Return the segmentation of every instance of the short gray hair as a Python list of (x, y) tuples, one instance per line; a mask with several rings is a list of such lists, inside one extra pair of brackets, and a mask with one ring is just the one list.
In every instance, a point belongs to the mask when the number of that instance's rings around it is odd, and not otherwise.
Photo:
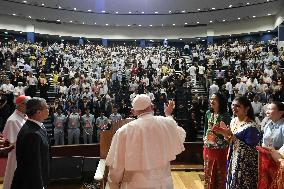
[(30, 99), (29, 99), (26, 104), (26, 113), (28, 117), (32, 116), (37, 113), (38, 110), (40, 110), (44, 109), (44, 103), (46, 103), (46, 100), (42, 98), (35, 97)]

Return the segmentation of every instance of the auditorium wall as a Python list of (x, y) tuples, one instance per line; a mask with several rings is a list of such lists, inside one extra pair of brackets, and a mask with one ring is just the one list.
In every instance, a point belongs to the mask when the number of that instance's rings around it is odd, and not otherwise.
[(38, 22), (34, 20), (21, 18), (10, 16), (0, 15), (0, 29), (12, 30), (17, 31), (21, 31), (25, 32), (29, 29), (31, 25), (34, 26), (34, 32), (36, 33), (54, 35), (69, 36), (78, 37), (95, 38), (118, 39), (170, 39), (187, 38), (206, 37), (208, 29), (214, 30), (214, 36), (220, 36), (234, 34), (248, 34), (252, 32), (264, 31), (271, 30), (275, 29), (275, 16), (270, 16), (259, 18), (244, 20), (236, 22), (229, 22), (210, 24), (206, 26), (192, 27), (143, 27), (143, 29), (140, 27), (116, 27), (112, 26), (106, 27), (83, 25), (69, 24), (65, 23), (59, 24)]

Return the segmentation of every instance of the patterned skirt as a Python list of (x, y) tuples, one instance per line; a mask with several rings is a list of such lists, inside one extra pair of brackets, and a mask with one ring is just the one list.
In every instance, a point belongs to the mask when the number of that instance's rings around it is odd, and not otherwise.
[(204, 161), (204, 168), (205, 178), (204, 189), (225, 189), (226, 177), (226, 166), (227, 158), (228, 148), (222, 149), (212, 149), (204, 147), (203, 153)]

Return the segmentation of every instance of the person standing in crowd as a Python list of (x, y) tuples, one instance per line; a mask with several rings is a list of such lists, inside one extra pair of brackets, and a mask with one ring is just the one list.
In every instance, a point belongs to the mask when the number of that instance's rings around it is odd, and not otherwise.
[(34, 97), (36, 95), (36, 91), (38, 82), (37, 78), (34, 76), (32, 72), (29, 72), (29, 75), (27, 77), (28, 91), (27, 91), (29, 95), (29, 96)]
[[(16, 109), (13, 114), (9, 117), (6, 123), (3, 131), (3, 135), (4, 137), (10, 144), (11, 145), (16, 146), (17, 136), (20, 130), (26, 121), (27, 120), (27, 116), (25, 115), (26, 111), (26, 103), (29, 98), (28, 96), (18, 96), (16, 99)], [(3, 189), (10, 189), (15, 170), (17, 166), (16, 155), (16, 151), (14, 148), (8, 155), (8, 159), (5, 171), (3, 186)]]
[(270, 103), (267, 108), (266, 113), (267, 116), (270, 120), (264, 127), (263, 141), (262, 146), (271, 149), (278, 150), (282, 147), (284, 147), (284, 104), (280, 102), (275, 101), (271, 103)]
[(222, 134), (231, 144), (229, 155), (227, 175), (227, 179), (226, 188), (229, 189), (256, 189), (258, 180), (258, 153), (255, 147), (261, 142), (261, 135), (259, 126), (255, 122), (254, 112), (251, 103), (247, 97), (242, 96), (234, 99), (232, 103), (232, 109), (233, 113), (236, 117), (231, 121), (230, 128), (222, 121), (219, 126), (214, 126), (213, 130), (217, 133)]
[(117, 188), (124, 189), (129, 188), (133, 189), (142, 187), (145, 188), (173, 188), (172, 178), (170, 171), (170, 161), (174, 160), (178, 154), (184, 151), (185, 131), (180, 127), (177, 124), (171, 115), (175, 105), (174, 101), (169, 101), (168, 105), (165, 110), (165, 114), (167, 117), (153, 115), (154, 107), (149, 96), (142, 94), (136, 96), (132, 102), (132, 113), (139, 118), (121, 127), (115, 134), (112, 140), (109, 152), (106, 159), (106, 163), (109, 167), (108, 183), (110, 184), (110, 188)]
[(109, 120), (105, 115), (104, 117), (104, 113), (105, 112), (101, 111), (100, 115), (101, 116), (96, 119), (97, 133), (97, 141), (100, 142), (100, 134), (101, 130), (105, 130), (108, 129)]
[(109, 116), (109, 120), (112, 122), (116, 122), (122, 119), (122, 116), (117, 112), (117, 110), (118, 112), (117, 107), (113, 107), (112, 112), (113, 113)]
[(10, 106), (7, 102), (7, 97), (1, 94), (0, 95), (0, 132), (1, 134), (3, 130), (6, 122), (10, 115), (11, 115), (12, 111)]
[(270, 120), (264, 125), (264, 130), (262, 146), (263, 148), (258, 147), (260, 158), (259, 171), (260, 175), (259, 184), (259, 189), (273, 188), (276, 184), (274, 183), (283, 182), (284, 172), (283, 173), (283, 177), (277, 175), (280, 170), (281, 172), (281, 162), (283, 161), (284, 149), (284, 104), (280, 102), (274, 101), (268, 105), (266, 112), (267, 118)]
[(89, 144), (93, 142), (93, 130), (95, 123), (95, 118), (93, 114), (90, 114), (90, 109), (88, 108), (87, 107), (84, 111), (85, 113), (86, 114), (81, 117), (82, 122), (83, 134), (83, 135), (84, 144)]
[(56, 112), (53, 117), (54, 121), (53, 123), (54, 127), (54, 135), (55, 145), (64, 145), (64, 128), (66, 121), (66, 117), (63, 113), (62, 115), (62, 111), (61, 107), (57, 107)]
[(212, 128), (219, 125), (222, 120), (226, 125), (230, 125), (231, 117), (229, 113), (228, 114), (227, 103), (226, 98), (222, 94), (218, 93), (214, 93), (210, 98), (210, 110), (207, 111), (205, 115), (204, 138), (204, 149), (203, 153), (204, 161), (204, 168), (205, 178), (204, 189), (225, 189), (226, 177), (226, 170), (227, 156), (229, 143), (224, 138), (221, 134), (218, 134), (213, 131)]
[(27, 107), (26, 113), (29, 118), (23, 126), (20, 131), (17, 138), (16, 149), (17, 165), (11, 187), (11, 189), (47, 189), (48, 180), (49, 176), (49, 163), (50, 159), (49, 148), (49, 141), (46, 130), (42, 122), (48, 117), (49, 113), (49, 108), (44, 98), (33, 98), (27, 101)]
[(74, 107), (71, 108), (71, 114), (70, 112), (67, 118), (68, 128), (68, 145), (71, 145), (73, 141), (74, 138), (74, 144), (79, 144), (80, 130), (80, 117), (79, 113), (76, 112), (76, 108)]

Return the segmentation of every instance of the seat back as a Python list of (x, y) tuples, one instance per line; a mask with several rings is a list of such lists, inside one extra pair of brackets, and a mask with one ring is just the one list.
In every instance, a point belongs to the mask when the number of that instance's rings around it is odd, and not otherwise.
[(113, 135), (114, 135), (119, 128), (126, 124), (130, 122), (135, 119), (124, 119), (116, 122), (112, 122), (112, 125), (110, 130), (105, 130), (100, 132), (100, 158), (102, 159), (106, 159), (111, 143)]

